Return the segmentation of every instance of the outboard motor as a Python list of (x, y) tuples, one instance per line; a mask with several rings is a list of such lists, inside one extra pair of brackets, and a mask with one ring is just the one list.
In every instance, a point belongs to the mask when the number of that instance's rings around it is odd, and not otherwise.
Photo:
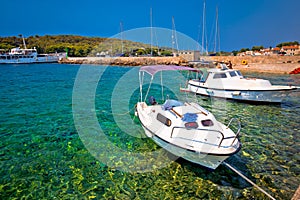
[(152, 96), (150, 96), (148, 100), (149, 102), (149, 104), (154, 105), (158, 104), (157, 103), (154, 97)]

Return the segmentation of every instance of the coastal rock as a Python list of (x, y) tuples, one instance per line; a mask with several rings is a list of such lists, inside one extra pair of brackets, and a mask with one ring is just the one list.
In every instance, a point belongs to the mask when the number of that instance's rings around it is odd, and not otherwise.
[[(226, 62), (231, 61), (233, 68), (243, 71), (261, 72), (272, 73), (278, 73), (287, 74), (296, 69), (300, 67), (300, 56), (206, 56), (201, 58), (207, 61), (212, 61), (212, 63), (222, 62)], [(74, 64), (90, 64), (105, 65), (128, 66), (134, 66), (157, 65), (180, 65), (193, 67), (197, 68), (211, 67), (215, 67), (215, 65), (211, 66), (205, 66), (197, 64), (198, 63), (192, 64), (186, 60), (181, 57), (82, 57), (68, 57), (70, 58), (60, 60), (59, 63)], [(243, 64), (246, 60), (247, 65)]]
[(87, 57), (83, 58), (75, 57), (68, 57), (70, 58), (60, 60), (60, 63), (73, 64), (92, 64), (109, 65), (130, 66), (136, 66), (153, 65), (158, 64), (171, 65), (169, 64), (176, 65), (187, 65), (187, 61), (184, 59), (180, 57), (115, 57), (117, 58), (109, 57), (105, 58), (99, 57)]

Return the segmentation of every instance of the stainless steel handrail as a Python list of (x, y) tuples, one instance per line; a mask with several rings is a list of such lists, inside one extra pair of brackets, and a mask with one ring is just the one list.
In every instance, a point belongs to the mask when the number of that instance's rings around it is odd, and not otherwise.
[[(225, 138), (223, 133), (222, 132), (218, 130), (206, 129), (196, 128), (198, 129), (193, 129), (193, 130), (208, 131), (217, 132), (221, 134), (222, 138), (218, 146), (219, 147), (220, 147), (222, 142), (223, 142), (224, 139), (228, 139), (230, 138)], [(175, 128), (180, 128), (188, 130), (192, 130), (190, 129), (185, 128), (187, 127), (182, 127), (174, 126), (172, 129), (171, 136), (170, 136), (172, 139), (173, 132)]]
[(232, 121), (236, 120), (238, 123), (238, 129), (236, 133), (233, 141), (231, 145), (232, 146), (235, 141), (239, 136), (240, 135), (241, 125), (240, 120), (236, 118), (232, 118), (228, 124), (226, 128), (229, 128), (230, 124), (231, 126)]
[[(218, 147), (219, 149), (221, 145), (224, 140), (228, 139), (232, 139), (232, 137), (226, 137), (226, 139), (224, 135), (221, 131), (212, 129), (206, 129), (198, 128), (196, 129), (192, 129), (194, 130), (207, 131), (216, 132), (220, 134), (221, 134), (222, 137), (219, 144), (218, 143)], [(238, 130), (231, 145), (229, 146), (232, 146), (234, 142), (239, 136), (241, 128), (240, 121), (238, 119), (234, 118), (232, 118), (228, 124), (226, 128), (230, 128), (229, 127), (231, 124), (233, 120), (237, 120), (238, 124)], [(175, 129), (179, 128), (188, 130), (192, 130), (185, 127), (175, 126), (172, 129), (172, 131), (170, 137), (172, 138), (174, 130)]]

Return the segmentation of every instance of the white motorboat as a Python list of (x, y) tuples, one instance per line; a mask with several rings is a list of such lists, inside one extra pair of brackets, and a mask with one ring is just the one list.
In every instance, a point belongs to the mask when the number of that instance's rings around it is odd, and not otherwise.
[(194, 79), (189, 80), (187, 88), (181, 88), (182, 91), (187, 91), (206, 96), (214, 97), (218, 97), (243, 101), (261, 102), (265, 102), (280, 103), (286, 96), (290, 91), (298, 89), (294, 86), (272, 85), (269, 80), (254, 78), (246, 78), (242, 75), (240, 71), (232, 69), (228, 69), (226, 66), (221, 68), (216, 68), (207, 70), (207, 74), (202, 73), (202, 77)]
[[(152, 96), (150, 96), (148, 105), (145, 101), (147, 97), (153, 76), (159, 71), (172, 70), (184, 70), (195, 71), (194, 68), (179, 66), (145, 66), (140, 68), (140, 95), (141, 100), (136, 104), (136, 113), (145, 131), (145, 134), (160, 146), (175, 155), (183, 158), (194, 163), (196, 163), (211, 169), (215, 169), (226, 159), (240, 150), (241, 144), (238, 138), (240, 131), (240, 122), (237, 120), (236, 134), (230, 128), (233, 124), (233, 118), (227, 126), (217, 121), (214, 115), (196, 103), (192, 102), (183, 102), (173, 99), (168, 99), (162, 104), (158, 104)], [(150, 84), (143, 101), (143, 84), (145, 72), (151, 76)]]

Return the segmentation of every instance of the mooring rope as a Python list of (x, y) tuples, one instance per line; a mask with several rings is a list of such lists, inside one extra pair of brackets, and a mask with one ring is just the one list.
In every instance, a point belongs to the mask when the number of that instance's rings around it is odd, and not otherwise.
[(275, 200), (277, 200), (269, 194), (264, 190), (249, 179), (236, 169), (227, 163), (225, 162), (222, 163), (224, 164), (228, 167), (233, 171), (236, 173), (252, 185), (268, 196), (270, 199)]
[(136, 105), (134, 106), (128, 111), (124, 113), (114, 113), (103, 110), (102, 111), (102, 112), (112, 115), (126, 115), (130, 113), (130, 112), (136, 108)]

